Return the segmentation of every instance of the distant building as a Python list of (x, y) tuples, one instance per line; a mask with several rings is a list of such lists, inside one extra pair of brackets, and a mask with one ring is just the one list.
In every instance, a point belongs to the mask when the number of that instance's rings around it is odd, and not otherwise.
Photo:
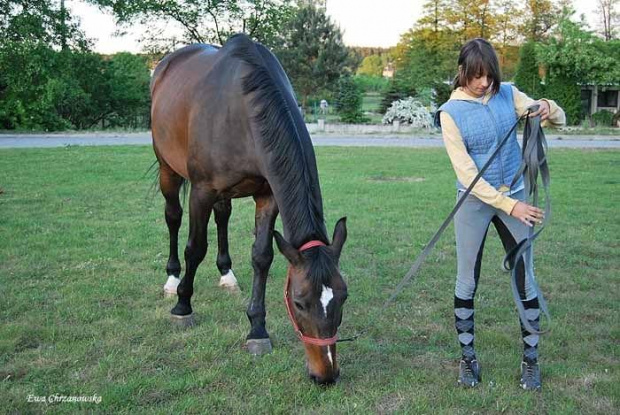
[(394, 66), (390, 61), (384, 68), (382, 74), (383, 77), (386, 78), (392, 79), (394, 76), (395, 70)]
[(614, 113), (620, 111), (620, 101), (619, 97), (620, 93), (620, 84), (606, 84), (602, 85), (590, 84), (581, 85), (581, 94), (582, 110), (584, 114), (591, 115), (602, 110), (607, 110)]

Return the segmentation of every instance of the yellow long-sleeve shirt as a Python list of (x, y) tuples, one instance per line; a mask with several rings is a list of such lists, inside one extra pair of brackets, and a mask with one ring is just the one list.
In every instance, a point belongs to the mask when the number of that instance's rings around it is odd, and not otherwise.
[[(468, 187), (478, 173), (478, 169), (473, 160), (468, 153), (459, 130), (452, 118), (447, 112), (441, 111), (440, 118), (443, 138), (445, 146), (458, 180), (463, 186)], [(483, 202), (499, 209), (510, 215), (517, 201), (499, 191), (482, 178), (474, 186), (471, 193)], [(549, 118), (543, 122), (542, 126), (560, 126), (565, 124), (566, 120), (564, 111), (554, 101), (545, 99), (549, 104), (550, 109)], [(520, 91), (513, 86), (513, 100), (517, 116), (522, 115), (536, 101)], [(480, 100), (467, 94), (462, 88), (458, 88), (452, 92), (450, 99), (467, 100)], [(481, 100), (483, 104), (487, 104), (492, 95), (487, 93)]]

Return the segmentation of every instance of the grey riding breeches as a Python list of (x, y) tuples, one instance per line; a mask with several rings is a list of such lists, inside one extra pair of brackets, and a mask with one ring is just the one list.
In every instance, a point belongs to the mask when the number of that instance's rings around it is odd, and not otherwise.
[[(488, 228), (491, 222), (495, 226), (506, 251), (510, 250), (519, 242), (528, 236), (528, 227), (517, 219), (494, 207), (484, 203), (470, 193), (455, 216), (455, 225), (457, 252), (457, 275), (455, 293), (457, 297), (465, 300), (473, 299), (476, 291), (479, 277), (484, 246)], [(522, 300), (530, 300), (536, 296), (536, 291), (525, 276), (527, 272), (534, 279), (532, 254), (530, 249), (524, 256), (526, 260), (520, 259), (517, 264), (517, 286)], [(509, 197), (522, 201), (524, 200), (524, 192), (522, 189)], [(457, 198), (461, 197), (463, 192), (459, 190)]]

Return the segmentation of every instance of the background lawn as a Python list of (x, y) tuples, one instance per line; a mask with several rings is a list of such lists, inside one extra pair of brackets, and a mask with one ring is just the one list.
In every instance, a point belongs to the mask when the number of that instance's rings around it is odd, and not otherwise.
[(368, 92), (363, 95), (362, 106), (362, 110), (369, 119), (371, 124), (381, 124), (384, 113), (380, 113), (380, 109), (383, 98), (381, 94), (377, 92)]
[(362, 109), (364, 111), (377, 112), (378, 114), (380, 108), (383, 97), (381, 93), (377, 92), (368, 92), (363, 94)]
[[(274, 346), (273, 354), (255, 359), (241, 349), (250, 326), (244, 314), (250, 293), (253, 202), (249, 199), (234, 201), (230, 232), (232, 262), (243, 292), (234, 296), (218, 290), (214, 226), (210, 227), (210, 249), (197, 274), (193, 304), (199, 325), (187, 331), (172, 330), (167, 315), (175, 300), (162, 298), (168, 237), (163, 214), (163, 197), (149, 190), (153, 177), (143, 175), (154, 158), (150, 147), (70, 147), (58, 149), (0, 150), (0, 409), (9, 413), (94, 411), (109, 413), (176, 412), (199, 413), (496, 413), (616, 413), (620, 410), (619, 239), (620, 152), (554, 150), (550, 155), (554, 217), (536, 247), (536, 271), (553, 316), (552, 332), (541, 340), (543, 393), (526, 393), (518, 388), (521, 339), (507, 273), (500, 272), (501, 244), (494, 230), (490, 230), (476, 303), (477, 347), (484, 382), (474, 391), (455, 387), (459, 352), (453, 325), (452, 301), (456, 265), (453, 230), (448, 230), (416, 279), (380, 317), (376, 312), (452, 207), (455, 197), (453, 172), (442, 149), (317, 148), (327, 225), (331, 235), (336, 219), (348, 215), (349, 236), (340, 264), (350, 288), (340, 335), (345, 336), (370, 325), (369, 334), (356, 342), (339, 345), (341, 383), (324, 390), (305, 378), (303, 348), (290, 327), (281, 296), (285, 270), (285, 259), (277, 253), (267, 290), (267, 322)], [(55, 395), (101, 395), (102, 403), (29, 404), (26, 397)], [(180, 237), (182, 251), (187, 234), (187, 212)]]

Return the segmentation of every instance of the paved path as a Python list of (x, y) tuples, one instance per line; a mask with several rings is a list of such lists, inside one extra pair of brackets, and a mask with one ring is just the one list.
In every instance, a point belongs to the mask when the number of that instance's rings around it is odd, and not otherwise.
[[(75, 134), (0, 134), (0, 148), (23, 148), (62, 147), (70, 145), (85, 146), (126, 145), (151, 145), (151, 133), (77, 133)], [(377, 135), (359, 136), (331, 135), (314, 135), (312, 139), (315, 146), (346, 146), (369, 147), (412, 147), (416, 148), (435, 147), (443, 147), (443, 143), (439, 136), (429, 137), (412, 137), (404, 135), (391, 135), (381, 136)], [(548, 134), (549, 147), (564, 148), (620, 148), (620, 136), (577, 136)]]

